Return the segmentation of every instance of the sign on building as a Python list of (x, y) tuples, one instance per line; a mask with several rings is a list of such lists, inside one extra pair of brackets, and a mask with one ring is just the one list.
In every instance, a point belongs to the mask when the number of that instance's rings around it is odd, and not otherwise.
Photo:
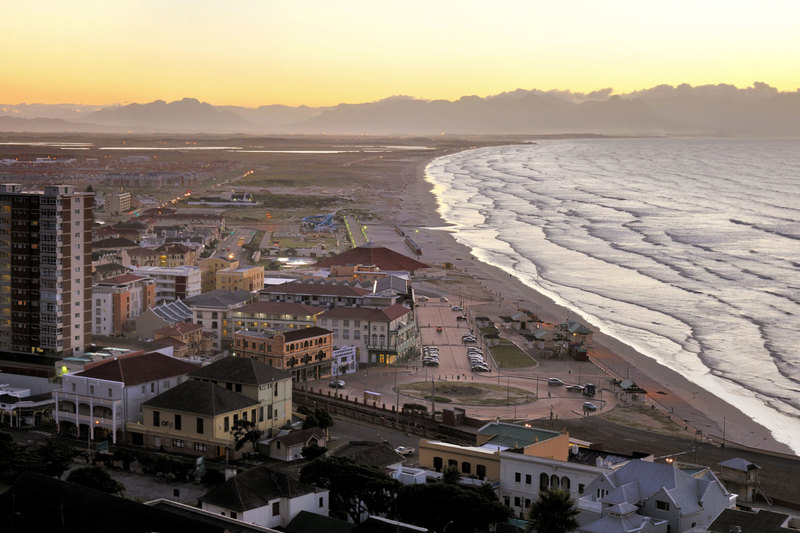
[(344, 346), (332, 352), (332, 359), (333, 357), (331, 372), (332, 375), (342, 375), (357, 372), (357, 351), (355, 346)]

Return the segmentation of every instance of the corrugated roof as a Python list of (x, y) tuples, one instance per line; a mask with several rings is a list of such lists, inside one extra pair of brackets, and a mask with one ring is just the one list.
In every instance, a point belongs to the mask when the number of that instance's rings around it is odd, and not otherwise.
[(179, 376), (187, 374), (198, 368), (198, 364), (189, 362), (164, 355), (156, 352), (142, 354), (131, 354), (100, 362), (76, 374), (77, 376), (121, 382), (127, 386), (131, 386), (175, 376)]
[(357, 265), (375, 265), (383, 271), (411, 271), (430, 267), (425, 264), (387, 248), (366, 245), (354, 248), (345, 252), (318, 262), (313, 266), (320, 267), (329, 267), (339, 265), (344, 265), (348, 266)]
[(195, 368), (189, 375), (192, 379), (210, 380), (214, 381), (236, 383), (248, 385), (260, 385), (291, 378), (291, 373), (271, 367), (255, 359), (229, 356), (201, 368)]
[(331, 331), (317, 326), (314, 326), (309, 328), (304, 328), (294, 329), (283, 332), (285, 341), (296, 341), (333, 333)]
[(364, 296), (372, 291), (346, 285), (330, 284), (302, 283), (293, 281), (277, 285), (273, 285), (257, 291), (261, 294), (288, 294), (303, 295), (326, 296), (347, 296), (351, 297)]
[(210, 307), (215, 307), (226, 308), (230, 305), (247, 302), (253, 297), (249, 291), (242, 290), (228, 291), (221, 288), (211, 291), (190, 297), (185, 299), (184, 302), (187, 306)]
[(313, 316), (323, 312), (326, 308), (299, 303), (291, 302), (272, 302), (260, 301), (248, 304), (235, 310), (238, 313), (275, 313), (299, 316)]
[(336, 307), (325, 312), (318, 317), (321, 318), (350, 319), (365, 320), (369, 320), (375, 322), (389, 322), (407, 314), (411, 312), (409, 308), (399, 304), (395, 304), (382, 309), (366, 308)]
[(478, 434), (483, 435), (492, 436), (486, 443), (490, 444), (504, 446), (510, 448), (520, 448), (524, 447), (560, 436), (562, 433), (534, 428), (530, 428), (514, 424), (492, 422), (484, 426), (478, 430)]
[(235, 511), (241, 512), (266, 506), (271, 501), (281, 498), (292, 498), (318, 492), (313, 486), (301, 483), (298, 479), (284, 472), (280, 472), (261, 465), (241, 473), (229, 479), (221, 485), (210, 490), (200, 498), (200, 501)]
[(182, 383), (147, 401), (143, 405), (150, 407), (214, 417), (220, 415), (253, 407), (258, 405), (258, 401), (210, 382), (190, 380)]
[(202, 325), (180, 322), (179, 322), (169, 326), (163, 327), (156, 330), (153, 332), (156, 333), (166, 335), (184, 335), (202, 329)]

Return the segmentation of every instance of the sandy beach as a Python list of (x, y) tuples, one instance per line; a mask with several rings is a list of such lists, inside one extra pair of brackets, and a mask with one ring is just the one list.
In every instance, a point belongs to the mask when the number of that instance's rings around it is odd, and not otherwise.
[[(424, 177), (425, 167), (432, 157), (422, 161), (418, 160), (404, 169), (397, 169), (406, 185), (402, 203), (394, 205), (383, 224), (395, 223), (414, 234), (414, 239), (422, 249), (421, 261), (434, 265), (440, 265), (446, 261), (452, 262), (459, 271), (470, 275), (499, 304), (496, 315), (509, 314), (519, 307), (532, 310), (545, 322), (562, 322), (569, 317), (580, 321), (595, 329), (593, 345), (590, 355), (602, 369), (622, 379), (629, 378), (648, 391), (648, 400), (686, 428), (687, 433), (719, 443), (735, 444), (757, 450), (793, 454), (788, 446), (776, 441), (767, 430), (737, 409), (682, 377), (680, 373), (659, 364), (623, 343), (599, 332), (596, 327), (499, 269), (474, 259), (467, 248), (457, 242), (437, 212), (436, 199)], [(409, 256), (408, 249), (396, 243), (386, 244)], [(462, 286), (457, 291), (470, 290)]]

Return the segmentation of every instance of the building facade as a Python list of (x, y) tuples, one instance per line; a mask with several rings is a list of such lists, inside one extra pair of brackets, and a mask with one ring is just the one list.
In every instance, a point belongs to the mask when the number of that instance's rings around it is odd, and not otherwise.
[(128, 274), (124, 274), (101, 281), (93, 286), (94, 313), (94, 319), (93, 330), (95, 335), (117, 335), (122, 333), (130, 322), (155, 305), (156, 289), (155, 282), (150, 278)]
[(317, 318), (326, 308), (291, 302), (270, 302), (260, 301), (251, 303), (231, 311), (231, 322), (236, 330), (244, 329), (259, 332), (270, 332), (309, 327), (316, 325)]
[(204, 332), (209, 333), (212, 337), (212, 349), (216, 351), (230, 350), (233, 343), (233, 331), (235, 327), (231, 315), (251, 301), (253, 296), (249, 291), (234, 291), (215, 290), (186, 299), (184, 303), (189, 307), (193, 316), (193, 322), (202, 327)]
[(234, 333), (234, 355), (246, 358), (253, 358), (271, 367), (291, 372), (295, 381), (302, 381), (318, 379), (331, 376), (332, 344), (332, 333), (328, 330), (318, 327), (306, 328), (274, 333), (264, 333), (242, 330)]
[(78, 191), (71, 185), (48, 186), (41, 192), (24, 192), (20, 184), (1, 184), (0, 189), (0, 350), (59, 357), (84, 351), (92, 339), (91, 308), (92, 302), (91, 235), (93, 219), (93, 194)]
[(178, 299), (183, 300), (201, 293), (201, 273), (199, 267), (187, 266), (180, 267), (133, 267), (131, 273), (152, 278), (156, 283), (156, 303), (160, 304), (174, 301)]
[(245, 268), (225, 268), (216, 271), (216, 288), (229, 291), (244, 290), (253, 292), (262, 289), (264, 285), (264, 268), (260, 266)]

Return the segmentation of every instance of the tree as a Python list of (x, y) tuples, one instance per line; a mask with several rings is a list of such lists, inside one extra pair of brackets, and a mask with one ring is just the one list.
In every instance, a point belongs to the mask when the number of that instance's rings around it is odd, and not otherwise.
[(35, 449), (33, 453), (37, 456), (42, 466), (42, 473), (49, 476), (54, 476), (59, 479), (70, 466), (74, 457), (80, 453), (76, 448), (51, 439), (49, 439), (42, 445)]
[(109, 494), (120, 495), (126, 490), (123, 484), (113, 479), (105, 468), (98, 466), (87, 466), (70, 471), (66, 481), (73, 483)]
[(441, 481), (448, 484), (457, 485), (461, 478), (461, 473), (456, 465), (448, 465), (443, 469)]
[(263, 432), (257, 428), (255, 422), (242, 419), (238, 419), (233, 425), (231, 433), (235, 441), (235, 450), (239, 450), (248, 442), (252, 444), (254, 454), (257, 450), (257, 446), (262, 436)]
[(342, 519), (349, 519), (359, 525), (365, 513), (381, 515), (393, 511), (395, 498), (400, 485), (398, 481), (374, 467), (356, 463), (348, 458), (340, 457), (328, 457), (317, 459), (302, 468), (300, 472), (300, 481), (329, 489), (330, 493), (329, 510), (331, 516)]
[(328, 411), (322, 408), (318, 408), (314, 410), (314, 415), (317, 420), (317, 427), (324, 430), (327, 432), (328, 428), (332, 427), (334, 424), (333, 418), (331, 416)]
[(579, 513), (575, 507), (574, 502), (567, 491), (560, 490), (545, 489), (540, 490), (538, 500), (532, 503), (528, 513), (528, 525), (526, 529), (526, 533), (534, 532), (539, 533), (567, 533), (577, 528), (579, 524), (576, 517)]
[(505, 521), (514, 513), (499, 501), (494, 491), (487, 495), (483, 490), (476, 490), (446, 483), (404, 485), (399, 491), (397, 501), (397, 513), (400, 520), (440, 532), (446, 528), (447, 533), (472, 532), (476, 530), (486, 530), (492, 524)]
[(302, 429), (306, 429), (315, 428), (319, 426), (319, 422), (314, 414), (307, 414), (303, 424)]
[(327, 447), (322, 447), (315, 443), (313, 443), (309, 446), (302, 448), (301, 452), (301, 456), (309, 460), (313, 460), (324, 454), (327, 450)]

